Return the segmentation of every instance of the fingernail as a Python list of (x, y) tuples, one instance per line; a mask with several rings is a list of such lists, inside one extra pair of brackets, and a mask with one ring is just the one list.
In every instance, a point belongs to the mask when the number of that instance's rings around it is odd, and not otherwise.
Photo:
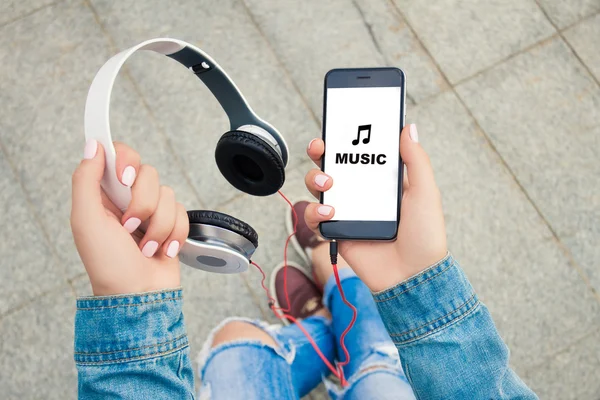
[(317, 139), (315, 139), (317, 138), (313, 139), (309, 142), (307, 150), (310, 150), (312, 145)]
[(97, 151), (98, 143), (97, 141), (93, 139), (89, 139), (86, 143), (85, 147), (84, 148), (84, 156), (83, 154), (84, 159), (93, 159), (95, 156)]
[(179, 242), (174, 240), (169, 245), (167, 249), (166, 255), (171, 258), (173, 258), (176, 256), (179, 249)]
[(322, 187), (324, 187), (327, 182), (329, 179), (329, 177), (325, 175), (321, 174), (319, 174), (315, 176), (314, 180), (317, 186)]
[(331, 213), (332, 207), (330, 206), (323, 205), (319, 206), (317, 210), (319, 214), (324, 215), (322, 216), (327, 216)]
[(138, 218), (132, 217), (127, 220), (123, 225), (123, 226), (129, 233), (133, 233), (139, 226), (141, 224), (141, 220)]
[(124, 170), (122, 176), (122, 183), (127, 186), (131, 187), (134, 181), (136, 176), (136, 172), (134, 167), (132, 166), (127, 166)]
[(410, 139), (414, 142), (419, 142), (418, 138), (418, 134), (416, 124), (411, 124), (410, 126), (409, 133)]
[(155, 253), (158, 247), (158, 243), (155, 241), (148, 241), (144, 246), (142, 249), (142, 254), (147, 257), (152, 257)]

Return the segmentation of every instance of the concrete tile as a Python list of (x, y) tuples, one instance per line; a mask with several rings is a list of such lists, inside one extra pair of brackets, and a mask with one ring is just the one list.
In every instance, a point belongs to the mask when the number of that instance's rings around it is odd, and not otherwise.
[(595, 331), (582, 340), (548, 360), (542, 365), (524, 374), (523, 379), (531, 385), (540, 398), (549, 399), (580, 400), (596, 400), (600, 391), (600, 383), (597, 378), (597, 373), (600, 368), (600, 332)]
[[(84, 143), (83, 125), (83, 110), (89, 86), (96, 72), (111, 53), (103, 33), (89, 9), (82, 3), (60, 3), (0, 29), (1, 37), (11, 40), (0, 51), (0, 101), (6, 106), (0, 109), (0, 137), (15, 163), (19, 174), (37, 212), (61, 258), (67, 275), (73, 276), (83, 271), (74, 247), (69, 226), (70, 200), (70, 176), (80, 160)], [(178, 164), (168, 150), (165, 137), (153, 132), (158, 130), (127, 79), (120, 79), (114, 91), (111, 115), (113, 138), (123, 140), (143, 155), (143, 161), (157, 167), (165, 183), (172, 185), (185, 203), (192, 203), (193, 193), (187, 185)], [(40, 42), (39, 37), (53, 37), (52, 41)]]
[(384, 57), (386, 65), (399, 67), (404, 70), (407, 77), (407, 93), (409, 97), (418, 103), (422, 100), (435, 95), (449, 87), (434, 63), (411, 32), (405, 21), (391, 2), (384, 0), (354, 0), (354, 4), (360, 11), (363, 21), (374, 37), (374, 42)]
[(314, 113), (320, 118), (322, 114), (323, 88), (323, 79), (328, 70), (336, 68), (385, 66), (386, 62), (369, 35), (369, 31), (358, 9), (348, 0), (319, 1), (315, 0), (298, 2), (270, 0), (246, 0), (252, 14), (278, 56), (307, 100)]
[(54, 2), (53, 0), (32, 0), (28, 1), (12, 0), (5, 0), (0, 7), (0, 25), (6, 24), (35, 11), (45, 6)]
[(40, 297), (27, 307), (4, 318), (0, 322), (0, 387), (2, 387), (2, 397), (8, 399), (75, 399), (77, 395), (77, 380), (73, 355), (73, 329), (75, 309), (75, 300), (69, 287), (65, 285), (62, 290)]
[[(174, 3), (122, 2), (93, 1), (102, 22), (119, 47), (124, 48), (146, 39), (160, 36), (175, 37), (195, 43), (212, 55), (236, 82), (256, 112), (277, 127), (285, 136), (291, 151), (289, 167), (293, 168), (302, 158), (309, 139), (319, 134), (319, 128), (248, 14), (240, 1), (198, 2), (185, 0)], [(227, 118), (208, 90), (184, 68), (170, 60), (159, 59), (158, 55), (139, 54), (134, 57), (128, 67), (150, 107), (183, 163), (205, 206), (212, 208), (240, 194), (219, 174), (214, 161), (214, 148), (221, 135), (230, 129)]]
[(600, 37), (600, 13), (595, 16), (585, 20), (564, 32), (563, 33), (566, 39), (576, 51), (586, 65), (592, 72), (599, 81), (600, 79), (600, 55), (597, 50), (597, 43), (596, 38)]
[(326, 2), (310, 1), (301, 4), (295, 3), (259, 0), (248, 0), (249, 8), (278, 55), (308, 100), (316, 115), (321, 115), (322, 110), (323, 82), (325, 73), (332, 68), (397, 65), (407, 73), (408, 93), (416, 102), (438, 93), (446, 88), (442, 78), (435, 66), (414, 37), (404, 21), (389, 2), (382, 0), (367, 1), (363, 0), (355, 1), (339, 0)]
[(418, 106), (412, 110), (413, 119), (419, 127), (419, 138), (430, 156), (443, 197), (449, 243), (450, 248), (466, 272), (480, 296), (489, 308), (500, 333), (511, 349), (512, 361), (518, 372), (522, 372), (549, 353), (570, 343), (572, 337), (581, 336), (600, 325), (599, 311), (600, 305), (581, 279), (577, 272), (570, 267), (567, 258), (552, 239), (550, 232), (507, 171), (456, 97), (448, 91), (429, 103)]
[(566, 2), (558, 0), (539, 0), (539, 2), (551, 19), (559, 28), (563, 28), (577, 22), (582, 18), (595, 12), (600, 11), (600, 1), (596, 0), (582, 0)]
[(458, 92), (535, 203), (558, 236), (569, 248), (575, 260), (588, 274), (594, 287), (600, 289), (600, 272), (598, 268), (598, 243), (600, 239), (600, 165), (598, 161), (600, 118), (600, 89), (561, 39), (556, 39), (515, 58), (504, 64), (458, 87)]
[(42, 232), (38, 223), (30, 214), (26, 199), (19, 184), (16, 180), (3, 152), (0, 152), (0, 210), (0, 224), (3, 228), (0, 232), (0, 253), (2, 261), (0, 271), (0, 315), (17, 306), (30, 300), (39, 294), (64, 284), (60, 270)]
[(451, 0), (433, 2), (418, 2), (407, 0), (394, 0), (399, 8), (451, 82), (455, 83), (488, 67), (510, 55), (535, 43), (553, 34), (555, 30), (533, 0), (480, 1), (474, 0), (467, 1)]

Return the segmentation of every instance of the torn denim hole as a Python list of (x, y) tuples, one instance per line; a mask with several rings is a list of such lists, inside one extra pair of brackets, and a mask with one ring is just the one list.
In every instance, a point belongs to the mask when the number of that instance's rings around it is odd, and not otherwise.
[[(204, 343), (197, 357), (198, 369), (200, 372), (200, 380), (204, 375), (204, 370), (209, 359), (219, 352), (233, 346), (237, 346), (246, 344), (256, 346), (256, 345), (270, 348), (278, 355), (285, 359), (288, 364), (292, 364), (295, 358), (296, 352), (295, 344), (291, 340), (287, 342), (283, 342), (280, 338), (278, 333), (282, 326), (278, 324), (272, 325), (260, 320), (254, 320), (244, 317), (230, 317), (225, 319), (214, 328), (212, 329)], [(213, 348), (213, 344), (216, 333), (222, 329), (227, 324), (234, 321), (243, 322), (248, 323), (259, 328), (268, 334), (276, 342), (277, 348), (257, 340), (240, 338), (241, 339), (223, 343)]]
[(210, 383), (206, 382), (206, 383), (201, 384), (198, 395), (198, 400), (211, 400), (212, 395)]
[(383, 356), (387, 356), (390, 360), (394, 360), (397, 366), (401, 366), (401, 363), (399, 355), (398, 350), (395, 345), (391, 342), (382, 342), (372, 346), (372, 351)]
[(343, 399), (347, 391), (350, 389), (360, 380), (371, 374), (383, 371), (396, 375), (403, 380), (407, 379), (402, 368), (400, 358), (397, 350), (394, 344), (390, 342), (381, 342), (370, 346), (371, 353), (367, 355), (360, 365), (357, 372), (351, 376), (346, 378), (348, 386), (341, 388), (339, 383), (335, 382), (328, 378), (321, 379), (323, 382), (332, 399)]

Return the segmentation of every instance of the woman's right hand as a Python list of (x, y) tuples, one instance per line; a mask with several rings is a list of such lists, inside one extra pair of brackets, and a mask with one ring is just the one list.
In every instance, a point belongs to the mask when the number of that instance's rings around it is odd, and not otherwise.
[[(415, 275), (444, 258), (447, 253), (446, 234), (440, 192), (436, 184), (431, 164), (428, 156), (418, 142), (418, 136), (415, 124), (405, 127), (401, 133), (400, 144), (400, 152), (407, 171), (404, 181), (400, 223), (397, 239), (393, 242), (371, 241), (340, 241), (339, 251), (342, 256), (372, 291), (382, 291)], [(333, 178), (325, 174), (319, 169), (315, 168), (306, 175), (305, 182), (308, 189), (316, 198), (320, 198), (320, 193), (329, 190), (335, 183)], [(318, 223), (333, 219), (335, 212), (334, 207), (313, 203), (308, 206), (304, 216), (308, 226), (318, 233)], [(319, 166), (325, 149), (325, 144), (320, 138), (310, 142), (307, 152), (310, 158)]]

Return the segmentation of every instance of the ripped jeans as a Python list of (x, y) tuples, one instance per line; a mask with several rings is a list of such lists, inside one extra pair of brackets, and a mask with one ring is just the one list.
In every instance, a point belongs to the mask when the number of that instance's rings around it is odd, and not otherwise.
[[(384, 400), (389, 399), (416, 399), (402, 369), (397, 351), (388, 334), (369, 290), (348, 267), (340, 270), (341, 283), (346, 297), (358, 310), (357, 321), (344, 340), (350, 355), (350, 362), (343, 368), (348, 385), (342, 388), (324, 378), (329, 374), (329, 370), (317, 354), (305, 336), (296, 325), (282, 326), (240, 318), (230, 318), (214, 329), (199, 355), (199, 367), (201, 383), (199, 399), (243, 399), (247, 400), (262, 399), (298, 399), (307, 394), (323, 380), (332, 399)], [(333, 364), (335, 359), (342, 360), (344, 356), (340, 344), (340, 336), (351, 320), (352, 311), (343, 303), (333, 275), (324, 287), (324, 303), (331, 312), (332, 321), (320, 316), (314, 316), (301, 321), (302, 326), (308, 331), (328, 360)], [(225, 343), (212, 348), (212, 337), (221, 327), (232, 320), (245, 321), (262, 329), (272, 337), (277, 345), (276, 349), (257, 340), (238, 340)]]
[[(342, 270), (343, 286), (348, 298), (359, 309), (358, 322), (345, 340), (353, 361), (344, 369), (350, 385), (342, 391), (328, 384), (333, 398), (386, 399), (414, 398), (403, 371), (420, 399), (493, 399), (502, 398), (537, 399), (536, 395), (526, 386), (509, 366), (509, 352), (495, 327), (488, 310), (480, 301), (456, 260), (448, 253), (443, 259), (407, 280), (373, 295), (350, 271)], [(182, 309), (183, 294), (181, 289), (168, 289), (153, 292), (78, 298), (75, 317), (74, 356), (77, 369), (79, 398), (89, 400), (114, 398), (139, 399), (195, 399), (194, 376)], [(277, 345), (273, 347), (264, 346), (257, 342), (240, 340), (211, 348), (211, 338), (200, 356), (202, 383), (200, 399), (281, 399), (296, 398), (310, 391), (329, 372), (296, 326), (272, 327), (257, 322), (253, 324), (271, 335)], [(327, 284), (325, 299), (333, 315), (333, 323), (321, 318), (309, 318), (302, 323), (311, 333), (330, 362), (338, 352), (337, 339), (350, 318), (350, 311), (344, 306), (332, 281)], [(402, 357), (402, 371), (384, 328), (384, 324)]]

